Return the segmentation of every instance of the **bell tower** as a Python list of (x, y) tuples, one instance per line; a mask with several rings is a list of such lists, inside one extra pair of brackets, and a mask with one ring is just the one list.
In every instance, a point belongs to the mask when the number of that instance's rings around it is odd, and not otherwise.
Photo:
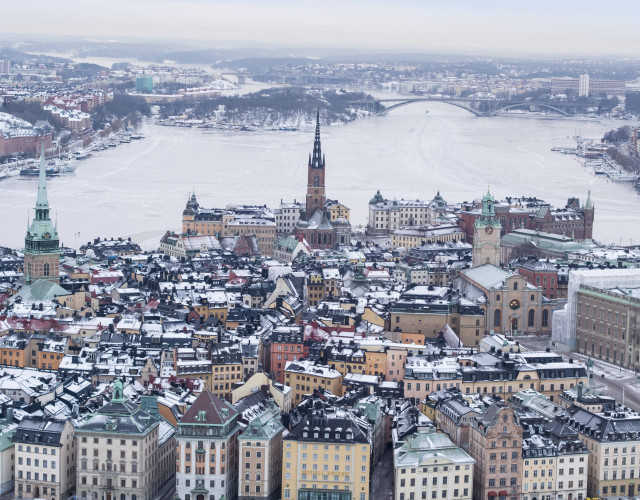
[(35, 211), (35, 216), (27, 230), (25, 239), (24, 260), (25, 283), (29, 284), (36, 280), (43, 279), (59, 283), (59, 267), (60, 253), (57, 226), (53, 224), (50, 218), (46, 186), (46, 170), (43, 143), (41, 152), (39, 172), (38, 190)]
[(500, 266), (501, 257), (500, 254), (500, 240), (502, 227), (500, 221), (496, 218), (494, 204), (495, 206), (495, 200), (488, 189), (482, 200), (482, 211), (480, 216), (476, 217), (474, 227), (472, 266), (475, 267), (488, 263), (496, 266)]
[(321, 152), (319, 113), (318, 108), (317, 115), (313, 153), (309, 156), (308, 171), (308, 182), (306, 198), (306, 211), (305, 216), (308, 221), (317, 210), (324, 211), (326, 203), (325, 180), (325, 159)]

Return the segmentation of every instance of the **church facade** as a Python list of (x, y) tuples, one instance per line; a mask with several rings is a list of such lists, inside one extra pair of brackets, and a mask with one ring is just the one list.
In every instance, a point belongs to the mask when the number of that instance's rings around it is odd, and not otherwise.
[(312, 249), (330, 249), (349, 244), (351, 236), (351, 228), (349, 220), (344, 217), (332, 218), (327, 205), (325, 178), (325, 158), (321, 150), (319, 114), (318, 110), (316, 125), (313, 153), (309, 156), (307, 190), (305, 201), (305, 210), (297, 224), (294, 234), (298, 237), (304, 238)]
[(57, 224), (53, 224), (51, 220), (46, 187), (46, 170), (43, 145), (41, 154), (37, 198), (34, 217), (26, 232), (24, 255), (24, 271), (26, 285), (41, 279), (59, 283), (59, 267), (60, 259), (59, 238), (57, 228)]

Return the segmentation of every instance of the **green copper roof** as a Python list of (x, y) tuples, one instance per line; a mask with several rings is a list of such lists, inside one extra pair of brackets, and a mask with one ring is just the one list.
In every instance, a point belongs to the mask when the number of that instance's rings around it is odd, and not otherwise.
[[(55, 247), (56, 252), (58, 249), (58, 234), (57, 229), (51, 221), (49, 213), (49, 207), (46, 186), (46, 169), (44, 153), (44, 144), (41, 151), (37, 199), (35, 209), (35, 216), (27, 232), (26, 240), (30, 242), (36, 241), (55, 242), (55, 244), (47, 245), (42, 249), (48, 253), (53, 249), (49, 247)], [(29, 245), (28, 242), (25, 246), (27, 251), (38, 251), (38, 245)]]

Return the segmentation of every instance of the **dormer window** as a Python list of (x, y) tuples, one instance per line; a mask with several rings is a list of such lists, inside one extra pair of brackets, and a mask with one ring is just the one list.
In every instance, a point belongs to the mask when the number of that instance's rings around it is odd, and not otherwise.
[(205, 422), (206, 420), (206, 414), (207, 414), (206, 410), (199, 410), (196, 416), (196, 420), (200, 422)]

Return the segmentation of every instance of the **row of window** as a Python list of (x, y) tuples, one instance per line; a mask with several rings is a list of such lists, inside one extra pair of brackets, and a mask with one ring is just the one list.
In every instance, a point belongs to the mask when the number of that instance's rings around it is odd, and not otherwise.
[[(338, 494), (334, 496), (330, 493), (324, 494), (313, 494), (316, 492), (299, 492), (298, 496), (292, 497), (301, 500), (309, 499), (314, 500), (318, 500), (326, 498), (331, 499), (341, 500), (345, 498), (349, 499), (354, 498), (350, 494), (346, 496), (342, 496)], [(290, 489), (284, 489), (284, 498), (288, 500), (292, 498)], [(366, 493), (361, 492), (359, 498), (361, 500), (366, 500), (367, 496)], [(301, 490), (307, 489), (307, 485), (303, 482), (300, 486)], [(316, 490), (319, 489), (316, 484), (312, 484), (312, 489)], [(323, 485), (321, 489), (326, 490), (328, 489), (327, 485)], [(336, 485), (333, 486), (334, 490), (338, 490), (340, 488)], [(348, 485), (343, 488), (349, 491), (349, 487)]]
[[(400, 493), (400, 500), (415, 500), (416, 496), (415, 492), (410, 492), (407, 499), (406, 493)], [(461, 498), (460, 495), (460, 490), (454, 489), (452, 498), (457, 499)], [(462, 498), (469, 496), (469, 488), (463, 488)], [(437, 499), (437, 491), (431, 491), (431, 499)], [(447, 490), (443, 490), (440, 498), (447, 498)], [(427, 492), (423, 491), (420, 498), (423, 499), (427, 499)]]
[(24, 448), (22, 444), (18, 445), (18, 451), (23, 452), (21, 451), (26, 451), (27, 453), (31, 453), (33, 449), (33, 453), (37, 454), (41, 453), (46, 455), (49, 454), (55, 456), (56, 454), (56, 449), (54, 448), (50, 449), (43, 447), (44, 448), (36, 447), (38, 446), (32, 448), (32, 447), (28, 445)]
[[(91, 485), (95, 486), (99, 486), (99, 477), (94, 476), (90, 478), (91, 480)], [(85, 485), (89, 484), (89, 480), (88, 476), (83, 475), (81, 478), (81, 485)], [(127, 479), (120, 479), (120, 488), (127, 488)], [(114, 485), (111, 478), (107, 478), (106, 481), (107, 481), (106, 486), (113, 487)], [(131, 480), (130, 488), (137, 488), (137, 480)]]
[(56, 474), (50, 474), (45, 473), (41, 474), (38, 472), (34, 472), (32, 477), (32, 471), (26, 471), (23, 476), (23, 470), (18, 470), (18, 479), (26, 478), (27, 480), (31, 479), (38, 480), (42, 479), (42, 481), (47, 482), (56, 482)]
[[(448, 476), (443, 476), (440, 483), (438, 477), (432, 477), (432, 486), (444, 485), (448, 485)], [(412, 477), (409, 481), (409, 485), (413, 487), (416, 486), (416, 479)], [(428, 478), (424, 477), (422, 479), (422, 486), (428, 486)], [(460, 476), (456, 475), (454, 478), (454, 484), (460, 484)], [(401, 478), (400, 483), (400, 487), (406, 487), (406, 480)], [(464, 483), (469, 483), (469, 475), (464, 475)]]
[[(32, 491), (32, 484), (28, 484), (23, 488), (23, 483), (18, 483), (18, 487), (19, 497), (22, 497), (22, 492), (25, 491), (29, 494), (33, 492), (34, 493), (38, 491), (35, 487)], [(52, 487), (42, 486), (41, 495), (51, 495), (56, 496), (56, 488)]]
[[(56, 462), (52, 460), (49, 462), (46, 460), (33, 459), (33, 465), (36, 467), (48, 468), (48, 463), (50, 464), (50, 468), (55, 469), (56, 467)], [(32, 459), (28, 457), (24, 461), (28, 467), (32, 465)], [(23, 457), (18, 457), (18, 464), (23, 466)]]
[[(567, 486), (568, 489), (573, 489), (576, 483), (578, 488), (584, 488), (584, 480), (580, 480), (576, 482), (572, 481), (568, 481)], [(534, 482), (536, 483), (532, 483), (532, 487), (533, 491), (539, 490), (545, 490), (545, 482), (539, 482), (541, 483)], [(553, 489), (553, 482), (546, 482), (547, 489)], [(559, 481), (557, 488), (560, 489), (564, 489), (564, 483)], [(523, 491), (528, 491), (529, 487), (529, 483), (524, 483)], [(537, 487), (539, 483), (539, 488)]]
[[(517, 478), (512, 476), (509, 480), (509, 486), (513, 486), (517, 485)], [(499, 481), (499, 486), (506, 486), (507, 484), (506, 478), (500, 478)], [(496, 485), (496, 481), (494, 477), (493, 479), (489, 479), (489, 487), (495, 487)]]

